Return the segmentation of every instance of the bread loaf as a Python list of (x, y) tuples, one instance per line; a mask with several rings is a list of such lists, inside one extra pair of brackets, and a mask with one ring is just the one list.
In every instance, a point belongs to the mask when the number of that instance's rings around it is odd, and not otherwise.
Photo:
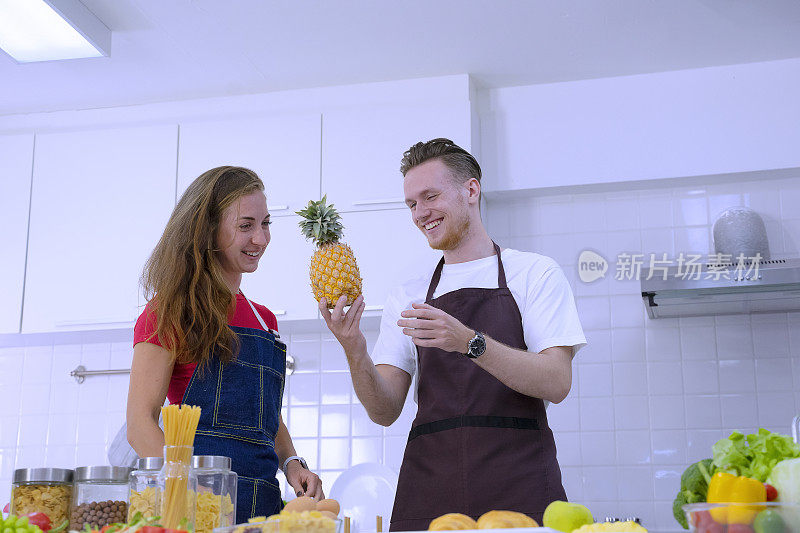
[(477, 529), (477, 523), (471, 518), (465, 515), (458, 513), (448, 513), (433, 520), (430, 524), (428, 530), (433, 531), (464, 530)]
[(539, 527), (538, 523), (533, 519), (523, 513), (512, 511), (493, 510), (486, 513), (478, 518), (477, 525), (478, 529), (499, 529), (529, 527)]

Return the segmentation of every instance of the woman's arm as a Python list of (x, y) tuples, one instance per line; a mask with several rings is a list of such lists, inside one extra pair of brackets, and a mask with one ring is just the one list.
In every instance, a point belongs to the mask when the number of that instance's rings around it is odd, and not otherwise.
[(163, 456), (164, 436), (158, 425), (160, 410), (164, 403), (173, 369), (173, 358), (169, 351), (159, 346), (145, 342), (140, 342), (134, 346), (127, 405), (127, 440), (140, 457), (148, 457)]
[[(298, 496), (309, 496), (317, 500), (325, 499), (320, 478), (317, 475), (302, 467), (299, 461), (289, 462), (285, 473), (288, 481), (295, 491)], [(282, 467), (286, 459), (292, 456), (297, 455), (288, 431), (281, 417), (278, 430), (275, 441), (275, 448), (279, 463), (279, 468)]]

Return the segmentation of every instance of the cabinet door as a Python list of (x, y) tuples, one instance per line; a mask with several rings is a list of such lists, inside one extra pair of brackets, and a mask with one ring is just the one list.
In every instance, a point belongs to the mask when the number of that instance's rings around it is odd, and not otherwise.
[(31, 216), (23, 324), (23, 332), (130, 327), (139, 312), (139, 281), (143, 266), (160, 237), (174, 205), (177, 147), (177, 125), (157, 126), (45, 134), (37, 136), (32, 189)]
[(320, 151), (321, 119), (319, 114), (268, 117), (260, 119), (232, 120), (181, 124), (178, 179), (178, 197), (192, 181), (208, 169), (224, 165), (244, 166), (255, 171), (264, 182), (270, 211), (273, 216), (292, 215), (310, 200), (319, 198), (320, 178)]
[(0, 333), (19, 333), (21, 319), (28, 223), (34, 136), (30, 135), (18, 135), (0, 136), (0, 225), (3, 229), (3, 259), (0, 263), (0, 306)]
[(413, 223), (409, 209), (399, 210), (387, 210), (345, 213), (343, 217), (344, 231), (344, 241), (353, 248), (363, 280), (363, 290), (365, 301), (365, 315), (382, 311), (387, 296), (392, 288), (425, 272), (432, 269), (441, 257), (441, 252), (430, 248), (425, 237)]
[(309, 277), (309, 263), (315, 247), (302, 236), (298, 224), (301, 217), (294, 215), (274, 218), (270, 227), (271, 240), (256, 272), (242, 275), (242, 291), (247, 297), (269, 308), (276, 316), (279, 321), (309, 319), (316, 319), (318, 315), (317, 305), (311, 291)]
[(340, 211), (379, 209), (405, 207), (401, 175), (399, 168), (403, 153), (415, 143), (445, 136), (467, 150), (471, 150), (471, 114), (469, 102), (445, 105), (427, 106), (385, 107), (369, 109), (339, 110), (324, 114), (322, 144), (322, 190)]

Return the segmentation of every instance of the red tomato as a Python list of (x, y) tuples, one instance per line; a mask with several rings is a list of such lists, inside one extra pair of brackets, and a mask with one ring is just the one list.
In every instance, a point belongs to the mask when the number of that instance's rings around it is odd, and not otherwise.
[(139, 533), (165, 533), (165, 529), (163, 527), (153, 526), (144, 526), (139, 529)]
[(692, 513), (692, 521), (697, 528), (702, 525), (714, 521), (709, 511), (697, 511)]
[(712, 519), (708, 522), (704, 522), (696, 528), (697, 533), (725, 533), (725, 528), (723, 524), (717, 522)]
[(769, 484), (765, 483), (764, 485), (766, 490), (766, 495), (767, 501), (773, 501), (777, 499), (777, 489), (773, 486)]
[(754, 533), (754, 529), (750, 525), (742, 524), (730, 524), (728, 527), (728, 533)]
[(37, 526), (44, 532), (50, 530), (52, 526), (50, 518), (46, 514), (39, 512), (36, 512), (25, 515), (29, 520), (29, 524)]

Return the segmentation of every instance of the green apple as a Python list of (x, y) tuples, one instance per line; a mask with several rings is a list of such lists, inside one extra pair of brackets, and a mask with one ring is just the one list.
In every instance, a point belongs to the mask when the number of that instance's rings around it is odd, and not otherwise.
[(543, 526), (566, 533), (570, 533), (574, 530), (584, 525), (595, 523), (590, 510), (586, 507), (579, 504), (562, 501), (553, 501), (546, 509), (543, 516)]

